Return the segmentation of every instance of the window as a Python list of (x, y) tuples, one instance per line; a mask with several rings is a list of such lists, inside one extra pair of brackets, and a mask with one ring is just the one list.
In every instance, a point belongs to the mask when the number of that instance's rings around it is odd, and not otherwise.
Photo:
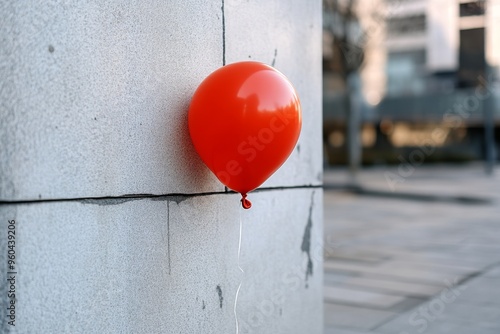
[(421, 15), (410, 16), (406, 17), (401, 17), (393, 18), (388, 21), (388, 34), (393, 36), (400, 35), (417, 33), (421, 33), (425, 31), (426, 25), (426, 20), (425, 15), (421, 14)]
[(478, 1), (463, 3), (460, 4), (460, 17), (475, 16), (484, 15), (485, 13), (485, 1), (482, 1), (478, 0)]
[(458, 83), (459, 88), (474, 87), (480, 84), (479, 77), (483, 75), (486, 67), (485, 52), (485, 28), (478, 28), (476, 29), (460, 30), (460, 37), (459, 60)]

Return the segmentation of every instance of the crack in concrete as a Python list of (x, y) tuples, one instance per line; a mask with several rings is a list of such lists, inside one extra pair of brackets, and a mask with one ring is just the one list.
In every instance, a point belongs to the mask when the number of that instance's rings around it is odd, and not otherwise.
[(224, 299), (222, 294), (222, 290), (220, 286), (221, 285), (217, 285), (216, 289), (218, 294), (220, 306), (221, 309), (223, 306), (223, 299)]
[[(56, 202), (79, 202), (83, 204), (106, 205), (115, 205), (124, 203), (130, 201), (148, 199), (156, 201), (173, 201), (179, 204), (184, 201), (191, 198), (203, 196), (220, 195), (232, 195), (237, 193), (233, 191), (229, 191), (227, 192), (216, 192), (190, 193), (154, 194), (130, 194), (114, 196), (88, 197), (64, 198), (44, 198), (40, 199), (0, 200), (0, 206), (5, 205), (11, 205), (34, 204)], [(275, 187), (266, 187), (253, 190), (252, 193), (282, 190), (323, 188), (323, 185), (306, 185)]]
[(313, 222), (312, 219), (312, 211), (314, 204), (314, 197), (315, 191), (313, 191), (311, 197), (311, 203), (310, 203), (308, 219), (304, 232), (303, 238), (301, 246), (301, 251), (306, 253), (308, 257), (306, 272), (305, 274), (306, 288), (308, 288), (308, 277), (313, 275), (313, 263), (311, 257), (310, 251), (311, 245), (311, 231)]

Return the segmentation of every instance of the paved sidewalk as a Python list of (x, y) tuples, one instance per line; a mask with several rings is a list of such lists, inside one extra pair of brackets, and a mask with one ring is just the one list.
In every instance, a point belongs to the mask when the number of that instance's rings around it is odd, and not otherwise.
[[(340, 190), (325, 190), (325, 334), (411, 334), (415, 333), (500, 334), (500, 169), (497, 168), (495, 176), (486, 177), (480, 164), (458, 166), (420, 166), (411, 172), (395, 167), (368, 169), (361, 172), (358, 179), (360, 185), (375, 191), (360, 195)], [(345, 170), (330, 170), (325, 172), (325, 185), (343, 185), (349, 180)], [(413, 199), (408, 194), (432, 195), (427, 201), (424, 196)], [(393, 197), (383, 197), (384, 191)]]

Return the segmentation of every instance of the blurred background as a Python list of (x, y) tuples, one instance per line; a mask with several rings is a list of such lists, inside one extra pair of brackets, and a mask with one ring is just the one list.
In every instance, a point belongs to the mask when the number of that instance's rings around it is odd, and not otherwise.
[[(500, 6), (497, 1), (420, 0), (324, 0), (323, 24), (324, 134), (326, 164), (358, 164), (371, 165), (400, 163), (400, 156), (408, 158), (413, 149), (425, 145), (436, 149), (425, 157), (427, 162), (457, 162), (492, 159), (498, 151), (500, 135), (492, 130), (500, 124), (499, 66), (500, 62)], [(349, 141), (354, 122), (359, 135), (356, 141)]]
[(325, 332), (338, 334), (395, 333), (500, 333), (500, 182), (497, 165), (500, 149), (500, 0), (323, 0), (323, 129), (325, 201)]

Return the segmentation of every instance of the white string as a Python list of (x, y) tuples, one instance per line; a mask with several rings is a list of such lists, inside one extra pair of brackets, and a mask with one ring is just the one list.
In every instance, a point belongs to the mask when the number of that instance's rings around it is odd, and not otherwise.
[[(243, 274), (244, 272), (245, 271), (241, 268), (240, 263), (241, 242), (242, 238), (242, 217), (241, 213), (242, 209), (240, 207), (239, 212), (240, 219), (239, 232), (239, 241), (238, 248), (237, 265), (239, 269)], [(240, 333), (239, 332), (239, 326), (237, 312), (236, 310), (239, 293), (242, 283), (240, 279), (240, 283), (237, 289), (235, 299), (234, 307), (234, 311), (236, 326), (236, 334)]]
[(237, 302), (239, 293), (242, 283), (241, 281), (240, 283), (237, 290), (236, 294), (234, 307), (234, 311), (236, 326), (236, 334), (240, 333), (239, 332), (239, 326), (238, 319), (236, 311)]
[(241, 212), (242, 210), (240, 207), (239, 212), (240, 218), (239, 235), (238, 253), (237, 263), (238, 267), (243, 274), (244, 272), (245, 271), (241, 268), (240, 263), (241, 242), (242, 240), (242, 216)]

